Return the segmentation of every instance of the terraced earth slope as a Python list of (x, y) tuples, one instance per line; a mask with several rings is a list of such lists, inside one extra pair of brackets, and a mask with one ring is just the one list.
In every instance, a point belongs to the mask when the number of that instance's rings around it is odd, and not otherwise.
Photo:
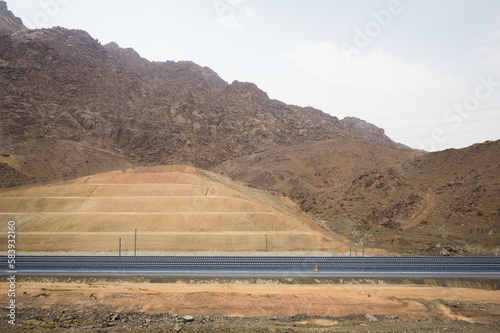
[(71, 252), (76, 253), (117, 253), (120, 236), (123, 242), (121, 251), (131, 254), (134, 250), (134, 231), (137, 227), (137, 254), (184, 252), (249, 252), (253, 253), (272, 252), (289, 252), (328, 253), (345, 251), (346, 247), (341, 238), (332, 233), (326, 234), (307, 216), (290, 201), (231, 181), (219, 175), (186, 166), (157, 166), (114, 171), (43, 186), (27, 187), (0, 191), (0, 218), (2, 235), (6, 235), (7, 221), (14, 220), (17, 224), (17, 253)]

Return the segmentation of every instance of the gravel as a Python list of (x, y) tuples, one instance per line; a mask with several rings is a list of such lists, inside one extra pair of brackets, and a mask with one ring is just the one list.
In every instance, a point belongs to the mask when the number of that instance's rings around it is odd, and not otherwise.
[(254, 317), (250, 318), (217, 316), (204, 316), (200, 317), (186, 316), (181, 317), (166, 313), (162, 314), (150, 314), (138, 312), (105, 312), (97, 310), (86, 310), (77, 308), (70, 310), (30, 308), (18, 308), (17, 327), (11, 327), (5, 322), (0, 323), (0, 331), (25, 332), (64, 332), (70, 329), (74, 332), (136, 332), (140, 331), (149, 332), (264, 332), (408, 332), (498, 332), (500, 327), (454, 320), (425, 320), (406, 322), (400, 321), (397, 317), (391, 318), (376, 318), (368, 314), (364, 315), (354, 315), (342, 317), (322, 317), (299, 314), (288, 317)]

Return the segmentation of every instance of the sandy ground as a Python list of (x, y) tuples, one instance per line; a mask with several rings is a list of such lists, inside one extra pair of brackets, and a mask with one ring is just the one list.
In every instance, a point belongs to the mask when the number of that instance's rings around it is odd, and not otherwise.
[(302, 213), (292, 201), (230, 181), (222, 176), (184, 166), (163, 166), (122, 170), (80, 178), (49, 185), (0, 190), (0, 242), (6, 241), (8, 221), (16, 221), (16, 249), (18, 253), (64, 252), (95, 253), (101, 252), (116, 253), (119, 239), (123, 240), (122, 252), (132, 251), (134, 247), (134, 234), (137, 229), (137, 249), (138, 253), (211, 251), (228, 252), (317, 252), (338, 253), (347, 251), (345, 239), (322, 229), (309, 217)]
[[(344, 316), (367, 313), (375, 316), (396, 317), (404, 321), (426, 320), (430, 318), (459, 320), (489, 324), (500, 323), (500, 291), (462, 288), (439, 287), (412, 285), (318, 285), (228, 284), (144, 283), (98, 283), (18, 282), (16, 302), (18, 307), (70, 309), (100, 309), (104, 311), (127, 312), (163, 313), (198, 316), (278, 317), (282, 317), (305, 313), (310, 316)], [(7, 292), (1, 292), (0, 303), (7, 304)], [(7, 283), (0, 283), (1, 290), (7, 290)]]

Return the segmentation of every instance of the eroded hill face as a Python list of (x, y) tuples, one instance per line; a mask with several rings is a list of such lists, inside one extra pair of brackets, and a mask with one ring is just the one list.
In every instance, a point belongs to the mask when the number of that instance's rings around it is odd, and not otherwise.
[(305, 144), (278, 150), (273, 150), (225, 162), (216, 169), (233, 178), (247, 182), (253, 186), (286, 194), (300, 204), (301, 208), (313, 216), (320, 225), (348, 238), (352, 229), (355, 242), (359, 244), (363, 235), (367, 235), (367, 246), (405, 254), (497, 254), (500, 249), (500, 158), (500, 141), (476, 145), (464, 149), (422, 154), (383, 146), (359, 140), (352, 140), (347, 142), (331, 141)]
[(19, 239), (16, 245), (17, 253), (102, 253), (117, 254), (119, 236), (124, 240), (122, 251), (127, 254), (133, 253), (135, 227), (138, 233), (137, 248), (138, 254), (191, 252), (286, 253), (290, 252), (319, 253), (344, 252), (347, 246), (335, 234), (322, 231), (314, 222), (289, 202), (254, 189), (250, 189), (214, 174), (185, 166), (165, 166), (159, 167), (139, 168), (110, 172), (50, 185), (0, 191), (0, 217), (2, 234), (6, 235), (7, 221), (16, 221), (16, 231)]
[(319, 142), (306, 143), (285, 148), (275, 149), (228, 161), (216, 167), (215, 170), (229, 176), (234, 179), (245, 182), (255, 187), (284, 194), (300, 204), (301, 208), (306, 211), (322, 211), (330, 208), (336, 197), (322, 196), (320, 201), (317, 194), (330, 190), (336, 192), (342, 191), (353, 179), (364, 173), (390, 165), (399, 164), (422, 155), (412, 151), (394, 148), (361, 140), (328, 140)]
[(370, 245), (403, 253), (452, 254), (497, 254), (500, 250), (500, 141), (479, 144), (460, 150), (449, 150), (428, 154), (401, 164), (369, 172), (356, 177), (346, 188), (341, 189), (331, 188), (318, 194), (316, 200), (321, 201), (333, 198), (332, 207), (326, 210), (315, 208), (309, 212), (324, 220), (324, 225), (344, 235), (349, 235), (350, 230), (354, 229), (357, 237), (367, 232)]
[(140, 164), (162, 164), (183, 163), (208, 168), (226, 160), (266, 150), (312, 141), (360, 138), (386, 145), (395, 145), (382, 130), (355, 119), (341, 120), (315, 109), (293, 106), (271, 99), (254, 84), (239, 82), (227, 83), (208, 67), (202, 67), (191, 62), (151, 62), (142, 58), (133, 49), (123, 49), (112, 43), (103, 46), (86, 32), (58, 27), (50, 29), (28, 30), (2, 4), (0, 11), (3, 23), (0, 27), (0, 73), (3, 78), (3, 143), (10, 142), (12, 147), (6, 150), (12, 154), (29, 155), (27, 145), (44, 138), (70, 141), (115, 152)]
[(24, 145), (27, 154), (17, 155), (0, 156), (0, 188), (5, 188), (24, 185), (35, 184), (44, 184), (102, 172), (125, 169), (135, 166), (136, 163), (120, 154), (66, 140), (41, 139), (25, 142)]

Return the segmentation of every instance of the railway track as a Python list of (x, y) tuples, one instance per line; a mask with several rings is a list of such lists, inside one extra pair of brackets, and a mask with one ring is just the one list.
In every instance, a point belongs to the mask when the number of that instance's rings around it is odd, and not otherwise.
[[(430, 256), (414, 257), (339, 257), (259, 256), (253, 257), (245, 256), (89, 256), (16, 256), (16, 270), (20, 272), (27, 271), (39, 271), (37, 272), (63, 270), (67, 271), (76, 270), (127, 270), (154, 271), (163, 270), (167, 272), (174, 269), (181, 269), (193, 272), (234, 270), (251, 271), (267, 271), (300, 273), (300, 271), (309, 271), (313, 268), (324, 272), (355, 271), (402, 272), (450, 272), (450, 271), (475, 273), (484, 272), (496, 274), (500, 274), (500, 257), (434, 257)], [(1, 256), (0, 261), (7, 263), (7, 256)]]

